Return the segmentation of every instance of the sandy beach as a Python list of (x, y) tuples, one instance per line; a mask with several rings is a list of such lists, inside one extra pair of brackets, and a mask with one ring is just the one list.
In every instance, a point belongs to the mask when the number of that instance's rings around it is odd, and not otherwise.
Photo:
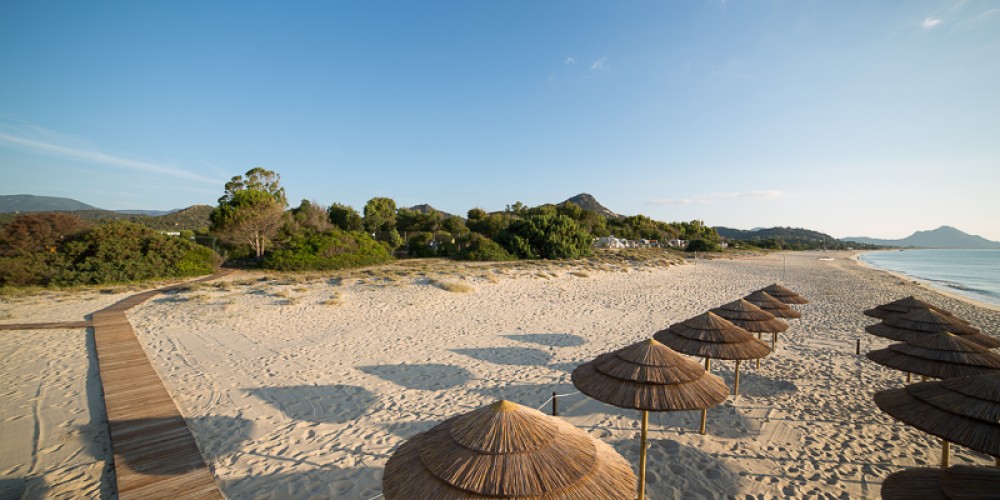
[[(615, 408), (579, 395), (569, 381), (571, 370), (598, 355), (650, 337), (656, 331), (778, 281), (811, 300), (758, 369), (743, 364), (740, 395), (709, 411), (708, 435), (698, 435), (698, 412), (652, 413), (647, 484), (648, 498), (877, 498), (883, 477), (907, 467), (936, 465), (940, 457), (940, 441), (881, 414), (871, 399), (874, 391), (902, 386), (905, 376), (855, 355), (855, 341), (861, 339), (862, 353), (889, 344), (862, 331), (876, 321), (861, 314), (864, 309), (909, 295), (935, 303), (994, 335), (1000, 332), (1000, 311), (941, 294), (904, 278), (862, 266), (851, 252), (795, 252), (737, 259), (696, 260), (676, 265), (575, 263), (406, 267), (402, 264), (326, 277), (237, 272), (221, 280), (162, 295), (129, 311), (128, 316), (150, 359), (186, 419), (223, 494), (230, 498), (344, 498), (368, 500), (379, 495), (384, 464), (398, 444), (446, 419), (503, 398), (548, 411), (551, 393), (558, 392), (561, 417), (610, 444), (634, 465), (638, 462), (639, 412)], [(0, 331), (0, 443), (0, 497), (99, 497), (111, 491), (109, 445), (92, 340), (80, 330)], [(0, 324), (76, 320), (129, 294), (45, 293), (0, 301)], [(952, 464), (993, 464), (991, 457), (954, 446)], [(732, 384), (732, 362), (713, 362), (711, 369)]]

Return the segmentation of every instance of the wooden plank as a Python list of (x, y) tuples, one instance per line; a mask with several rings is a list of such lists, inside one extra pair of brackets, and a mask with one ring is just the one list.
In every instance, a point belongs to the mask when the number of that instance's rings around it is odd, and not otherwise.
[(0, 330), (30, 330), (53, 329), (66, 329), (87, 328), (91, 326), (91, 321), (70, 321), (68, 322), (53, 322), (43, 323), (21, 324), (0, 324)]
[[(206, 465), (189, 428), (149, 361), (124, 313), (128, 309), (164, 291), (176, 289), (177, 285), (134, 295), (93, 314), (91, 322), (95, 337), (99, 367), (110, 431), (119, 498), (161, 498), (170, 500), (193, 498), (223, 498)], [(219, 277), (215, 275), (199, 281)]]

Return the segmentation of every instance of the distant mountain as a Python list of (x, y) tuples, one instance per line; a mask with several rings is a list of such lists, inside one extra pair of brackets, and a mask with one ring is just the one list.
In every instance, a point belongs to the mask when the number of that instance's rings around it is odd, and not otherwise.
[(976, 235), (970, 235), (950, 226), (942, 226), (936, 229), (927, 231), (918, 231), (906, 238), (895, 240), (876, 239), (867, 237), (846, 237), (842, 240), (887, 246), (947, 249), (1000, 249), (1000, 242), (988, 240)]
[(176, 212), (178, 210), (170, 210), (166, 211), (160, 210), (115, 210), (115, 212), (123, 214), (134, 215), (161, 216)]
[(827, 234), (811, 230), (800, 228), (781, 227), (763, 228), (757, 228), (749, 230), (742, 230), (718, 226), (714, 228), (722, 238), (733, 240), (750, 241), (759, 240), (780, 239), (789, 244), (817, 244), (821, 245), (825, 242), (836, 242), (837, 239)]
[(442, 217), (447, 218), (452, 217), (452, 214), (447, 213), (437, 209), (428, 204), (422, 204), (409, 207), (409, 211), (410, 210), (422, 213), (430, 213), (435, 212), (441, 214)]
[(572, 203), (585, 210), (596, 212), (606, 217), (613, 218), (619, 218), (621, 216), (600, 204), (592, 195), (586, 193), (582, 193), (565, 200), (564, 202)]
[(173, 211), (164, 215), (150, 217), (141, 215), (136, 215), (135, 221), (146, 225), (154, 229), (171, 231), (190, 230), (194, 231), (200, 229), (207, 228), (210, 224), (209, 218), (215, 207), (207, 205), (194, 205), (183, 209)]
[(69, 211), (84, 210), (99, 210), (97, 208), (69, 198), (29, 195), (0, 195), (0, 213), (19, 212)]
[(752, 244), (770, 240), (793, 246), (797, 248), (826, 248), (832, 250), (844, 246), (843, 242), (826, 233), (795, 227), (779, 227), (755, 228), (748, 231), (741, 229), (734, 229), (729, 227), (715, 226), (715, 230), (719, 235), (728, 240), (748, 241)]

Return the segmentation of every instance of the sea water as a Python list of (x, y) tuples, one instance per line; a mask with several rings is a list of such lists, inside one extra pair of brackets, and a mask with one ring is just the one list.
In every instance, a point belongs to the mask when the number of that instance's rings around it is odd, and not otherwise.
[(880, 251), (861, 254), (860, 259), (874, 267), (904, 274), (918, 280), (923, 281), (934, 287), (965, 296), (969, 298), (994, 305), (1000, 306), (1000, 250), (927, 250)]

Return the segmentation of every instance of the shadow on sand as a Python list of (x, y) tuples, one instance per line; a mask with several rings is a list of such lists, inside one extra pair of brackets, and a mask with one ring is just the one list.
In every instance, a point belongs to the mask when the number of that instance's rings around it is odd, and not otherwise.
[[(179, 475), (204, 466), (204, 461), (235, 450), (248, 438), (253, 425), (250, 421), (240, 418), (213, 416), (195, 418), (188, 421), (180, 416), (127, 420), (110, 422), (116, 460), (122, 460), (119, 465), (143, 474), (156, 475)], [(200, 437), (193, 440), (184, 438), (189, 433)]]
[[(740, 395), (754, 397), (769, 397), (798, 392), (798, 388), (794, 383), (783, 380), (765, 376), (754, 372), (752, 366), (753, 361), (742, 363), (740, 371)], [(734, 380), (733, 362), (729, 361), (725, 367), (713, 367), (713, 373), (723, 378), (732, 391)]]
[(450, 351), (480, 360), (502, 365), (523, 366), (546, 366), (552, 360), (552, 355), (548, 352), (533, 348), (511, 347), (499, 347), (495, 348), (481, 348), (453, 349)]
[(501, 335), (502, 337), (521, 342), (525, 342), (550, 347), (573, 347), (585, 345), (586, 341), (582, 338), (576, 335), (561, 333), (544, 333), (538, 334)]
[(375, 466), (348, 468), (331, 465), (327, 465), (317, 468), (301, 471), (291, 471), (266, 474), (253, 474), (238, 479), (220, 480), (220, 487), (227, 498), (345, 498), (366, 500), (375, 497), (381, 493), (381, 486), (383, 467)]
[[(665, 438), (648, 440), (646, 490), (646, 498), (734, 498), (740, 491), (738, 473), (729, 470), (721, 460), (705, 453), (697, 448), (684, 445), (673, 439)], [(636, 467), (639, 461), (639, 439), (617, 441), (609, 443), (631, 463)]]
[(359, 366), (355, 368), (371, 375), (376, 376), (409, 389), (432, 390), (447, 389), (460, 386), (472, 379), (472, 374), (467, 370), (457, 366), (442, 364), (401, 364), (399, 365), (387, 365)]
[(370, 391), (362, 387), (346, 385), (323, 385), (321, 386), (299, 386), (269, 387), (245, 389), (248, 394), (258, 397), (276, 408), (289, 418), (318, 423), (347, 423), (364, 416), (377, 399)]

